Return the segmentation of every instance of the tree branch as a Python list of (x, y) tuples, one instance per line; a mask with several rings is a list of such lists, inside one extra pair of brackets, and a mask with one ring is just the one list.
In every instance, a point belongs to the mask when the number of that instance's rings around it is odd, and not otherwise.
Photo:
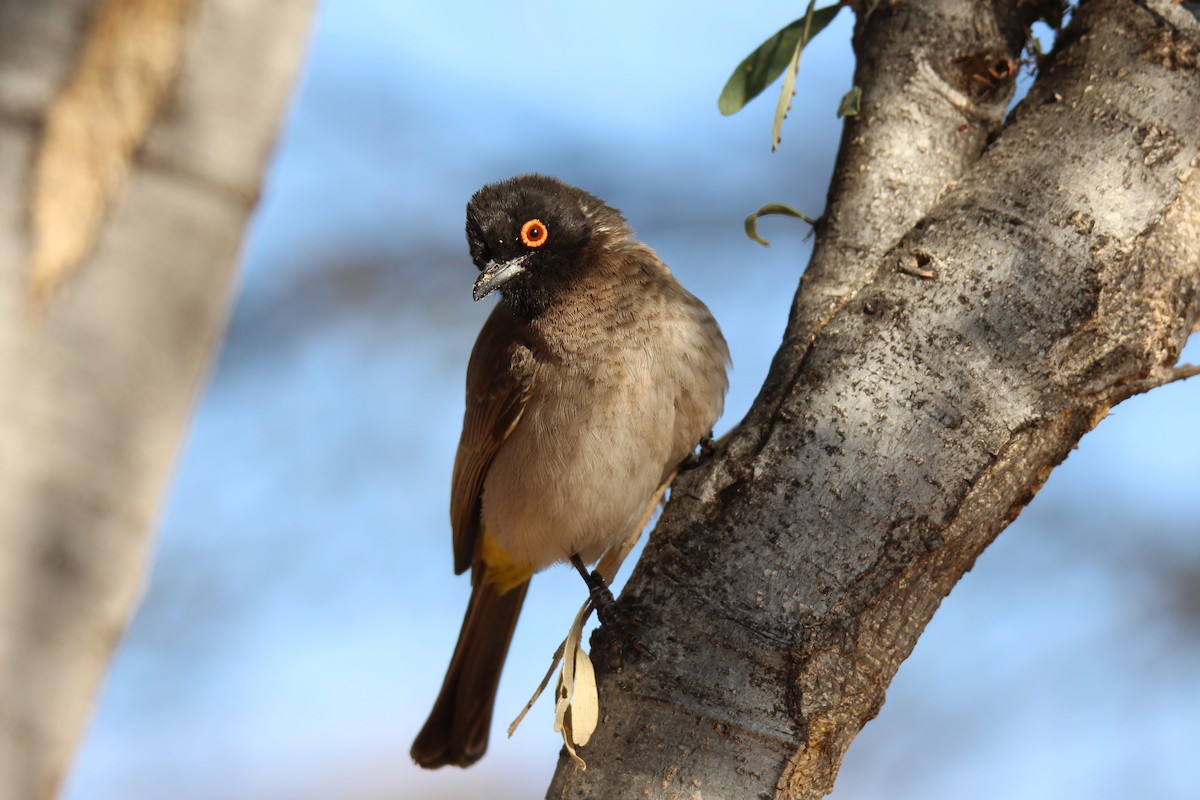
[[(929, 209), (946, 188), (959, 178), (984, 150), (989, 133), (999, 125), (1015, 87), (1015, 61), (1024, 46), (1026, 27), (1014, 14), (998, 14), (994, 2), (937, 1), (890, 4), (859, 17), (855, 34), (856, 67), (854, 84), (862, 89), (861, 113), (846, 120), (826, 208), (817, 228), (817, 243), (795, 299), (783, 343), (761, 393), (742, 426), (743, 430), (764, 430), (780, 403), (783, 377), (794, 375), (817, 330), (871, 278), (879, 260)], [(987, 70), (1003, 64), (1004, 73), (994, 78)]]
[[(0, 655), (0, 798), (53, 798), (88, 719), (105, 670), (141, 590), (153, 525), (210, 355), (224, 323), (239, 245), (304, 46), (312, 5), (218, 0), (161, 4), (137, 0), (79, 0), (63, 3), (0, 3), (0, 261), (10, 267), (0, 293)], [(29, 283), (38, 299), (36, 316), (25, 314)], [(31, 283), (18, 271), (25, 262), (35, 265)]]
[[(715, 462), (684, 476), (621, 599), (626, 617), (644, 621), (640, 636), (654, 659), (623, 652), (603, 627), (593, 639), (604, 717), (585, 753), (586, 773), (561, 761), (548, 797), (678, 796), (819, 798), (831, 789), (843, 754), (858, 731), (880, 709), (887, 685), (941, 601), (984, 548), (1019, 513), (1053, 469), (1115, 403), (1168, 377), (1200, 311), (1200, 79), (1200, 32), (1195, 18), (1168, 2), (1085, 2), (1014, 119), (977, 160), (961, 148), (929, 158), (954, 162), (921, 192), (918, 179), (871, 187), (851, 168), (852, 133), (847, 132), (818, 253), (796, 303), (786, 341), (754, 410)], [(881, 70), (897, 72), (945, 21), (918, 30), (910, 18), (902, 36), (914, 53), (898, 48)], [(859, 39), (868, 42), (873, 24), (899, 24), (900, 12), (875, 11)], [(903, 144), (881, 142), (871, 154), (876, 160)], [(946, 132), (951, 124), (934, 114), (928, 129)], [(898, 167), (872, 159), (870, 170)], [(897, 136), (919, 137), (921, 126)]]

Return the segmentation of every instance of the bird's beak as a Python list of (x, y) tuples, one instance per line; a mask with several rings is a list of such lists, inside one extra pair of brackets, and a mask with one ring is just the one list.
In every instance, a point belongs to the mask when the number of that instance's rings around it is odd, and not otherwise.
[(522, 265), (528, 255), (522, 255), (510, 260), (501, 262), (489, 261), (475, 282), (473, 288), (473, 298), (477, 302), (518, 275), (525, 271)]

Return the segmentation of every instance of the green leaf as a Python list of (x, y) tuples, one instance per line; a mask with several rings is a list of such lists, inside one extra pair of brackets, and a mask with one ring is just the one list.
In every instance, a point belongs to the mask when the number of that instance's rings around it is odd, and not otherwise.
[(816, 224), (814, 220), (792, 207), (782, 203), (775, 202), (766, 204), (746, 218), (744, 225), (747, 236), (763, 246), (769, 246), (769, 242), (757, 235), (757, 222), (760, 217), (770, 215), (784, 215), (798, 218), (812, 225)]
[[(807, 15), (791, 23), (769, 38), (738, 65), (723, 89), (718, 101), (718, 108), (723, 115), (732, 115), (764, 90), (782, 74), (792, 60), (798, 46), (802, 47), (828, 25), (836, 16), (842, 6), (840, 2), (811, 12), (811, 22)], [(807, 36), (804, 35), (806, 22), (810, 22)]]
[(857, 86), (853, 86), (841, 99), (837, 111), (837, 117), (855, 116), (859, 113), (861, 105), (861, 89)]
[(791, 102), (795, 92), (795, 85), (804, 43), (808, 41), (811, 25), (815, 0), (810, 0), (806, 10), (803, 32), (801, 37), (798, 41), (788, 66), (785, 71), (783, 83), (773, 119), (771, 138), (773, 152), (777, 149), (780, 142), (782, 125), (791, 106)]

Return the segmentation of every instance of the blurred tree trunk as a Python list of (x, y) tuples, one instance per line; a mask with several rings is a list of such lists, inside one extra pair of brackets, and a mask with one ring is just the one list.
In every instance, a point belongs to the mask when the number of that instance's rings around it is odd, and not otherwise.
[(142, 586), (151, 531), (197, 392), (223, 325), (238, 249), (305, 45), (313, 4), (243, 0), (0, 0), (0, 462), (0, 797), (19, 799), (53, 797), (86, 724), (103, 673)]
[(942, 599), (1085, 434), (1121, 399), (1195, 372), (1175, 365), (1200, 311), (1200, 14), (1196, 2), (1084, 0), (1013, 118), (1000, 126), (1035, 5), (1017, 0), (895, 0), (855, 3), (861, 115), (847, 121), (825, 215), (773, 369), (751, 412), (712, 460), (678, 480), (661, 521), (619, 601), (647, 651), (626, 649), (602, 626), (593, 640), (603, 716), (579, 769), (563, 757), (548, 793), (549, 798), (820, 798), (830, 791), (849, 743), (883, 703), (886, 688)]

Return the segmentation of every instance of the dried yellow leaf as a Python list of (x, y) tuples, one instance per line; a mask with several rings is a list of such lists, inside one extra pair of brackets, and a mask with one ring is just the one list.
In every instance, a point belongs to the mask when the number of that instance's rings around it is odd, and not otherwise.
[(577, 745), (585, 746), (598, 726), (599, 714), (598, 694), (594, 667), (588, 654), (581, 649), (577, 652), (575, 661), (574, 690), (571, 709), (572, 737)]

